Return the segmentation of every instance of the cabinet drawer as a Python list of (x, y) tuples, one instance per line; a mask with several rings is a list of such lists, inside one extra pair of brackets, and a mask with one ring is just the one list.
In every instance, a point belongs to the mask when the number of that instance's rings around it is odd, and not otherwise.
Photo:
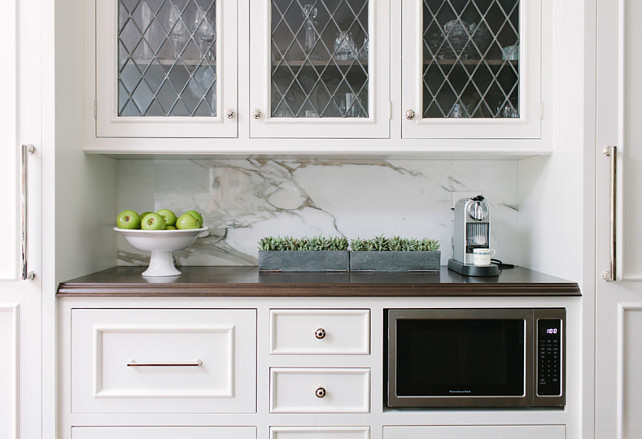
[(72, 411), (80, 413), (109, 412), (147, 413), (152, 412), (255, 412), (255, 338), (256, 316), (255, 310), (108, 309), (73, 309), (72, 314), (72, 372)]
[(270, 439), (357, 439), (368, 439), (370, 435), (369, 427), (270, 427)]
[(270, 353), (275, 354), (368, 354), (370, 342), (370, 311), (366, 309), (271, 309), (270, 313), (271, 317), (271, 344)]
[(255, 427), (74, 427), (72, 430), (72, 439), (181, 439), (256, 439)]
[(276, 413), (368, 413), (370, 409), (370, 370), (366, 368), (271, 368), (270, 397), (271, 412)]
[(512, 439), (516, 438), (525, 439), (565, 439), (565, 425), (516, 425), (474, 426), (414, 426), (384, 427), (383, 439), (427, 439), (431, 438), (448, 439), (458, 439), (462, 438), (473, 439)]

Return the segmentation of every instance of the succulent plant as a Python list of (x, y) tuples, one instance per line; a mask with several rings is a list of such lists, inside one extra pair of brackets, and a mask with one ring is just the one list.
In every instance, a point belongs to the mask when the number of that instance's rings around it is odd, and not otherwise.
[(258, 244), (259, 250), (270, 251), (302, 251), (300, 250), (317, 251), (327, 250), (336, 251), (344, 251), (348, 249), (348, 240), (344, 237), (326, 237), (318, 236), (309, 238), (309, 237), (296, 238), (290, 237), (282, 237), (264, 237), (259, 240)]
[(363, 239), (359, 238), (351, 240), (350, 244), (353, 251), (439, 251), (440, 245), (438, 241), (425, 238), (420, 240), (412, 238), (411, 239), (395, 236), (388, 238), (382, 235), (371, 239)]

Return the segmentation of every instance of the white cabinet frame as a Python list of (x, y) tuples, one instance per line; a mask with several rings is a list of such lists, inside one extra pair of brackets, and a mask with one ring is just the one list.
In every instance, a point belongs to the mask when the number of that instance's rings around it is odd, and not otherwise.
[[(388, 0), (370, 0), (368, 4), (369, 54), (368, 71), (369, 102), (367, 118), (271, 118), (271, 0), (253, 0), (250, 4), (250, 85), (250, 138), (388, 138), (390, 134), (390, 100), (389, 96), (390, 60), (390, 4)], [(253, 117), (254, 110), (260, 110), (260, 118)]]
[(402, 14), (402, 108), (404, 113), (408, 110), (413, 110), (416, 116), (412, 119), (402, 118), (402, 138), (456, 138), (465, 139), (484, 138), (489, 139), (498, 138), (539, 138), (541, 134), (541, 55), (542, 51), (541, 28), (542, 7), (541, 0), (521, 0), (519, 6), (520, 34), (519, 73), (520, 118), (511, 119), (475, 118), (422, 118), (423, 110), (423, 0), (404, 0)]
[[(89, 12), (95, 27), (88, 30), (87, 35), (95, 35), (95, 82), (94, 87), (95, 105), (94, 109), (96, 133), (96, 137), (160, 137), (164, 138), (217, 137), (237, 137), (238, 133), (236, 112), (237, 108), (237, 2), (233, 0), (216, 0), (216, 57), (217, 88), (216, 117), (118, 117), (118, 0), (89, 0)], [(228, 109), (234, 111), (234, 116), (229, 118), (225, 115)], [(90, 14), (95, 6), (94, 15)]]

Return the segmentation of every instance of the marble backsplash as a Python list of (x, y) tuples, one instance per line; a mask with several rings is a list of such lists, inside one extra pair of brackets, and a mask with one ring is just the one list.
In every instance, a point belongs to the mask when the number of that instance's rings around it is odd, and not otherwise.
[[(193, 208), (203, 213), (205, 225), (210, 228), (210, 235), (200, 239), (189, 249), (174, 254), (179, 265), (257, 265), (257, 241), (262, 237), (270, 235), (304, 236), (321, 235), (341, 235), (349, 239), (374, 237), (381, 234), (432, 238), (440, 240), (443, 266), (452, 254), (451, 240), (452, 192), (481, 191), (492, 206), (492, 245), (497, 251), (496, 257), (506, 262), (517, 263), (519, 254), (518, 162), (513, 160), (480, 161), (404, 160), (335, 160), (313, 159), (295, 160), (121, 159), (118, 165), (118, 210), (131, 209), (141, 212), (169, 208), (179, 213)], [(143, 265), (148, 261), (148, 254), (135, 250), (119, 235), (118, 240), (118, 265)]]

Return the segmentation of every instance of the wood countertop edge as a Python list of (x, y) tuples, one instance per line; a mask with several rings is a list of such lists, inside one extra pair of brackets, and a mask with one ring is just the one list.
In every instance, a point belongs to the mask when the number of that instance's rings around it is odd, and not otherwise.
[(63, 283), (58, 287), (57, 297), (389, 297), (454, 296), (582, 296), (577, 283), (511, 283), (497, 284), (489, 283), (439, 284), (410, 284), (406, 283), (396, 284), (367, 284), (363, 283), (351, 284), (333, 284), (329, 283), (309, 284), (210, 284), (203, 283), (193, 284), (154, 284), (126, 283), (112, 284), (108, 283), (86, 284)]

